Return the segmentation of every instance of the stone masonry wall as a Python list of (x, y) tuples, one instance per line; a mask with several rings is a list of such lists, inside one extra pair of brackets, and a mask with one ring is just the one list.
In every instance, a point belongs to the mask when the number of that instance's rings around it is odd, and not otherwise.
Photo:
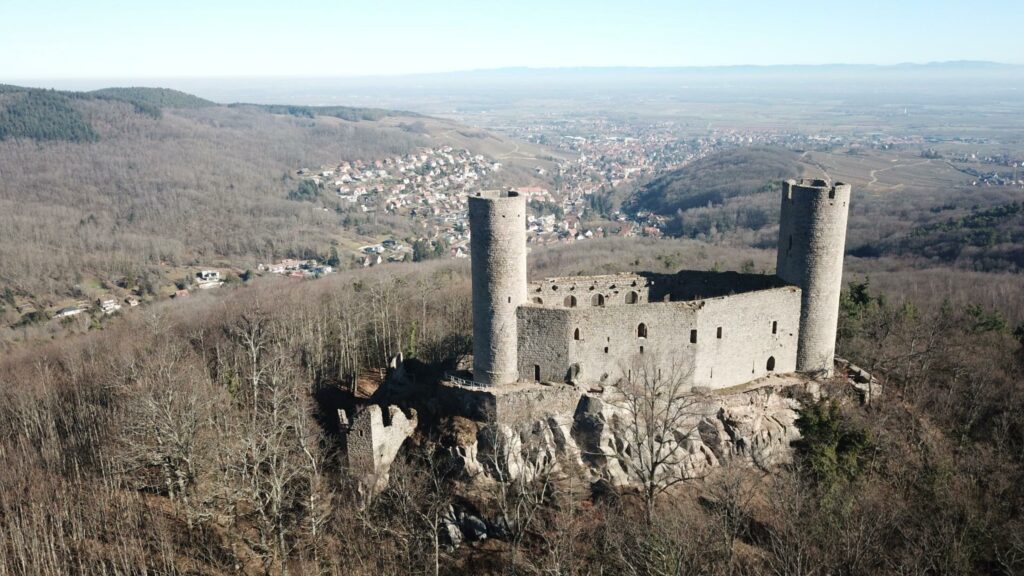
[(404, 442), (415, 430), (418, 421), (415, 410), (409, 418), (396, 406), (389, 406), (389, 423), (385, 425), (382, 408), (377, 405), (370, 405), (354, 417), (349, 427), (344, 413), (339, 414), (345, 438), (347, 461), (350, 472), (357, 480), (364, 494), (375, 494), (387, 486), (389, 468)]
[(837, 183), (831, 186), (823, 180), (789, 180), (783, 184), (777, 264), (777, 275), (784, 280), (801, 287), (803, 300), (799, 334), (799, 347), (796, 369), (803, 372), (819, 372), (830, 374), (832, 370), (838, 317), (839, 300), (842, 286), (842, 268), (851, 188), (848, 184)]
[(575, 307), (583, 307), (597, 305), (614, 306), (648, 301), (648, 280), (639, 274), (616, 274), (580, 277), (565, 277), (549, 278), (532, 282), (528, 285), (528, 303), (548, 306)]
[(522, 380), (539, 380), (545, 382), (565, 382), (570, 364), (569, 355), (569, 347), (571, 343), (572, 331), (568, 324), (568, 315), (559, 310), (524, 305), (518, 309), (518, 371)]
[(490, 192), (478, 193), (469, 197), (468, 202), (471, 233), (470, 244), (471, 251), (474, 357), (473, 380), (485, 386), (515, 382), (518, 378), (516, 308), (526, 301), (526, 212), (525, 199), (514, 192)]
[[(630, 373), (636, 363), (641, 362), (684, 376), (694, 387), (723, 388), (742, 384), (771, 372), (790, 372), (795, 368), (797, 343), (796, 331), (800, 315), (800, 290), (791, 286), (688, 302), (660, 302), (610, 306), (552, 307), (526, 303), (519, 310), (519, 370), (522, 380), (534, 380), (538, 370), (542, 381), (562, 382), (570, 379), (582, 384), (613, 384)], [(577, 286), (586, 286), (586, 278), (581, 278)]]
[(800, 291), (795, 286), (773, 289), (705, 300), (697, 316), (697, 349), (694, 379), (695, 385), (715, 389), (738, 385), (771, 373), (791, 373), (796, 367), (800, 310)]

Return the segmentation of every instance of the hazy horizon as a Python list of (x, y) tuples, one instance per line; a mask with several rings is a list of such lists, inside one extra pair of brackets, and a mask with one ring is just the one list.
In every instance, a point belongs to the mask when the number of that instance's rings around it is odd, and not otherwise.
[[(877, 0), (850, 5), (786, 0), (774, 3), (745, 2), (701, 7), (663, 0), (647, 0), (626, 5), (572, 0), (555, 5), (529, 0), (508, 7), (456, 1), (429, 4), (403, 0), (380, 4), (337, 4), (321, 0), (303, 0), (286, 6), (266, 0), (205, 2), (185, 0), (172, 6), (122, 3), (108, 0), (79, 5), (59, 0), (43, 0), (30, 4), (0, 6), (0, 53), (10, 56), (0, 63), (1, 80), (301, 77), (361, 78), (517, 68), (786, 66), (835, 63), (890, 65), (908, 62), (987, 61), (1023, 64), (1024, 42), (1018, 35), (964, 21), (963, 9), (954, 4), (914, 0), (895, 5)], [(986, 22), (1012, 22), (1024, 19), (1024, 6), (1005, 0), (979, 0), (971, 10)]]

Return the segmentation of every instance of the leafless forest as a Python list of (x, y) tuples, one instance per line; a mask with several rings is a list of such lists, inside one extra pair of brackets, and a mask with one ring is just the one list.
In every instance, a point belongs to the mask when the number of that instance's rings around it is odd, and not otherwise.
[(95, 142), (7, 140), (0, 147), (0, 281), (26, 295), (64, 294), (86, 278), (156, 278), (160, 263), (172, 266), (225, 259), (235, 262), (252, 262), (328, 249), (330, 239), (340, 226), (340, 216), (317, 211), (308, 203), (287, 201), (287, 192), (297, 184), (286, 179), (288, 173), (299, 168), (406, 152), (424, 143), (417, 134), (327, 117), (315, 119), (271, 113), (247, 106), (165, 109), (159, 117), (141, 114), (126, 102), (99, 100), (74, 103), (99, 135)]
[[(466, 502), (459, 484), (427, 443), (409, 445), (393, 470), (391, 487), (365, 507), (360, 507), (340, 467), (334, 435), (337, 403), (361, 382), (374, 379), (396, 351), (439, 366), (466, 353), (470, 329), (468, 265), (443, 261), (348, 272), (313, 282), (264, 281), (178, 302), (165, 302), (58, 343), (18, 348), (0, 360), (0, 574), (773, 574), (1016, 574), (1024, 570), (1024, 463), (1024, 352), (1012, 329), (1024, 319), (1024, 303), (1014, 276), (952, 271), (887, 271), (883, 262), (852, 260), (851, 289), (844, 295), (840, 351), (884, 377), (887, 395), (869, 408), (847, 399), (808, 407), (797, 462), (774, 471), (731, 468), (657, 495), (656, 506), (645, 507), (641, 495), (603, 493), (553, 474), (474, 497), (482, 516), (510, 519), (508, 536), (449, 550), (439, 538), (439, 519), (452, 501)], [(613, 240), (532, 254), (533, 275), (642, 269), (771, 269), (771, 252), (710, 247), (693, 241), (641, 242)]]

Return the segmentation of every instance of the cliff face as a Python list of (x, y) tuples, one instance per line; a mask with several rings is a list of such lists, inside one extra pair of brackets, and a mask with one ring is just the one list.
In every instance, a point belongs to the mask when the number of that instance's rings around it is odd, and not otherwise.
[[(734, 393), (701, 396), (670, 408), (682, 416), (646, 418), (621, 391), (609, 386), (599, 393), (583, 393), (574, 412), (535, 414), (525, 421), (479, 424), (476, 434), (462, 434), (457, 442), (449, 445), (449, 453), (459, 461), (467, 478), (475, 482), (504, 481), (543, 474), (574, 475), (591, 482), (602, 481), (618, 487), (638, 486), (649, 480), (668, 483), (680, 479), (700, 477), (715, 467), (731, 462), (764, 467), (790, 461), (792, 454), (790, 443), (799, 437), (795, 422), (800, 404), (798, 397), (815, 397), (817, 384), (794, 378), (772, 378), (758, 387)], [(654, 410), (648, 413), (662, 416), (666, 410)]]

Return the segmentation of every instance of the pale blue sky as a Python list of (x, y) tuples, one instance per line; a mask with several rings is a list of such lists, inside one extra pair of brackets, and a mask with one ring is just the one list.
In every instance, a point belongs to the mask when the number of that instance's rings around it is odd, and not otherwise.
[(415, 73), (506, 67), (629, 66), (692, 66), (748, 64), (890, 63), (956, 60), (987, 60), (1024, 64), (1024, 0), (850, 0), (846, 1), (762, 0), (675, 0), (588, 1), (528, 0), (498, 3), (485, 0), (375, 0), (362, 2), (317, 0), (264, 1), (255, 0), (0, 0), (0, 81), (19, 78), (225, 76), (339, 76)]

